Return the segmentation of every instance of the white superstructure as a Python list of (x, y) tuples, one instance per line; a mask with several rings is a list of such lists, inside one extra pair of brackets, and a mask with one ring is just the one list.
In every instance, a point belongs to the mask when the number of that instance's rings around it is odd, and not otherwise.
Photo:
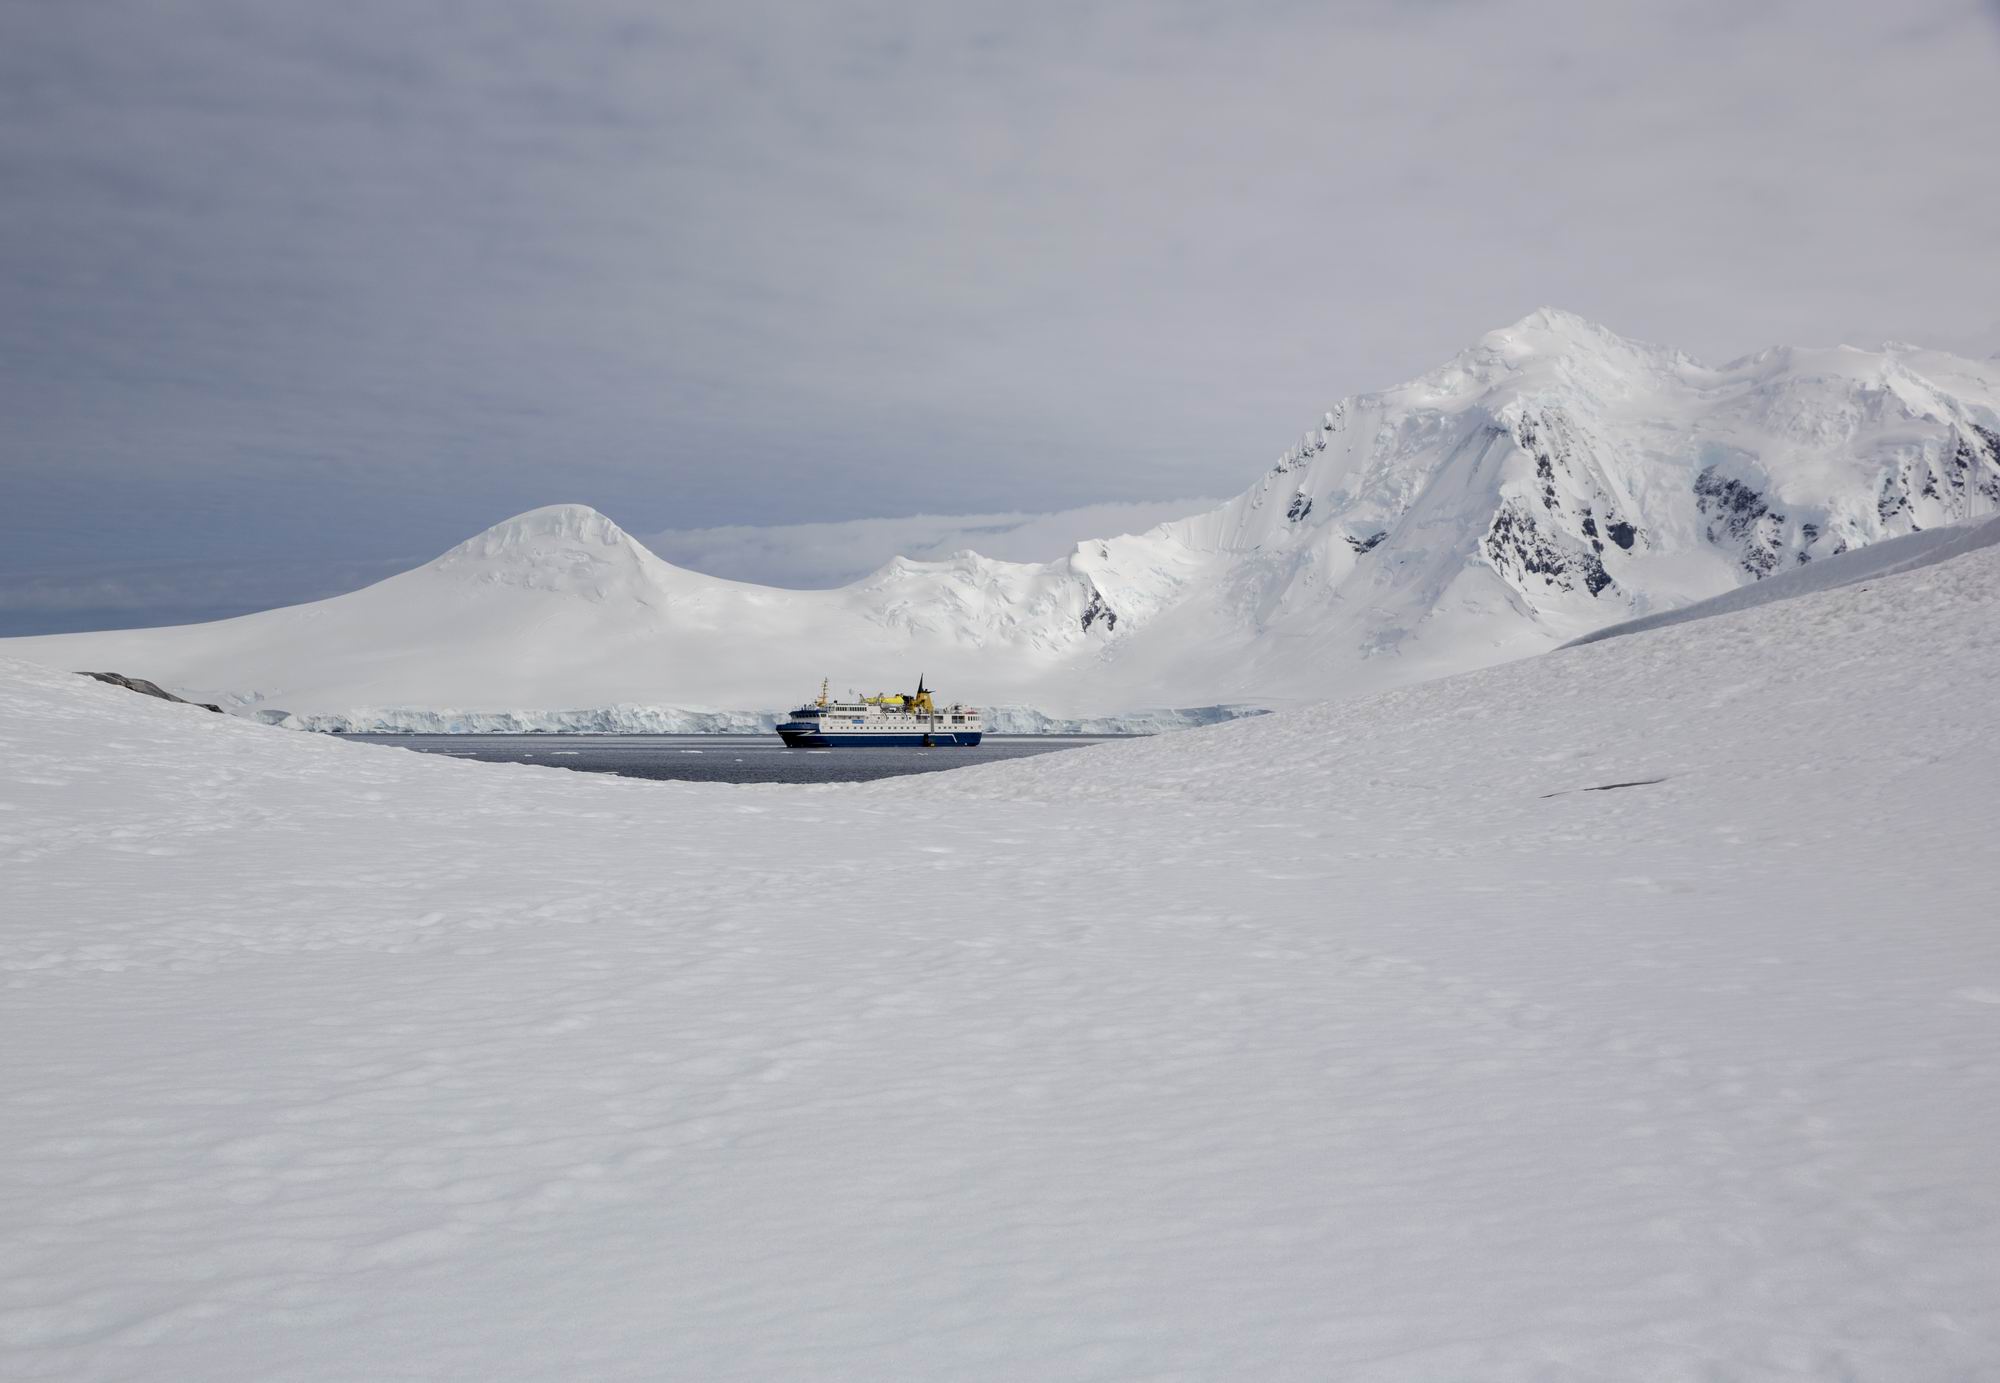
[(824, 680), (819, 698), (795, 711), (775, 728), (788, 747), (819, 748), (842, 746), (907, 747), (974, 747), (983, 736), (983, 722), (978, 708), (959, 703), (938, 707), (920, 677), (915, 694), (880, 693), (872, 697), (853, 695), (846, 701), (831, 700)]

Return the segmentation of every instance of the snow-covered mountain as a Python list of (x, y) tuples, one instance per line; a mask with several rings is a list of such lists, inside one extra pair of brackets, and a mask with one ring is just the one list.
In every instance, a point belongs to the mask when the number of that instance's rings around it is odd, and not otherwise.
[(832, 591), (788, 591), (711, 578), (666, 564), (593, 509), (565, 504), (515, 517), (416, 570), (332, 600), (202, 626), (4, 641), (10, 655), (150, 677), (188, 695), (305, 723), (715, 728), (781, 708), (832, 676), (837, 687), (897, 684), (921, 672), (954, 696), (1036, 708), (1015, 717), (1127, 714), (1140, 707), (1206, 707), (1158, 723), (1393, 686), (1542, 651), (1598, 628), (1684, 605), (1852, 548), (2000, 510), (2000, 366), (1892, 343), (1879, 350), (1775, 348), (1717, 368), (1621, 337), (1572, 315), (1543, 309), (1405, 386), (1336, 403), (1250, 489), (1223, 507), (1138, 534), (1087, 542), (1051, 564), (1002, 563), (967, 552), (941, 562), (893, 561), (862, 581)]

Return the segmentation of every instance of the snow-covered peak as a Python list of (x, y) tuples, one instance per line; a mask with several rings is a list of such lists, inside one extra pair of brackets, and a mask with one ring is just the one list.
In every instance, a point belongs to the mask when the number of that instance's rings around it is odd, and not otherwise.
[(1624, 337), (1600, 324), (1563, 309), (1545, 306), (1534, 310), (1511, 325), (1487, 332), (1473, 349), (1518, 358), (1560, 355), (1669, 355), (1673, 353)]
[(1392, 399), (1413, 406), (1452, 406), (1490, 397), (1496, 390), (1515, 392), (1557, 388), (1619, 396), (1639, 381), (1678, 373), (1692, 364), (1683, 353), (1631, 339), (1573, 313), (1545, 306), (1508, 326), (1489, 332), (1443, 365), (1393, 389), (1357, 400)]
[[(1214, 526), (1223, 545), (1238, 548), (1296, 547), (1303, 537), (1334, 527), (1350, 543), (1382, 537), (1394, 552), (1412, 515), (1422, 513), (1430, 552), (1447, 517), (1486, 527), (1512, 499), (1524, 502), (1500, 524), (1534, 552), (1529, 568), (1561, 562), (1553, 548), (1590, 549), (1575, 565), (1597, 594), (1620, 583), (1602, 529), (1654, 534), (1651, 552), (1690, 547), (1697, 532), (1709, 547), (1736, 550), (1747, 576), (1763, 576), (1778, 564), (1988, 512), (1997, 495), (1993, 433), (2000, 424), (2000, 382), (1977, 366), (1934, 351), (1777, 347), (1715, 369), (1674, 350), (1631, 340), (1569, 312), (1546, 307), (1484, 337), (1441, 367), (1394, 389), (1342, 399), (1285, 452), (1260, 485), (1232, 503)], [(1515, 582), (1523, 599), (1537, 608), (1535, 581)]]
[(557, 592), (569, 592), (600, 600), (616, 594), (639, 594), (675, 583), (674, 578), (689, 576), (658, 558), (601, 512), (583, 504), (560, 504), (538, 508), (505, 520), (450, 550), (420, 570), (438, 576)]
[(461, 557), (487, 558), (509, 554), (536, 554), (558, 549), (638, 546), (635, 541), (608, 517), (588, 505), (568, 503), (540, 507), (504, 520), (453, 548), (440, 561)]

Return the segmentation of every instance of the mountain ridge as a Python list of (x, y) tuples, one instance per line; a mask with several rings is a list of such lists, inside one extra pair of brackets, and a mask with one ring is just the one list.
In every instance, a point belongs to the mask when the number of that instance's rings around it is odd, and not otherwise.
[(957, 695), (1074, 719), (1158, 706), (1277, 705), (1380, 689), (1539, 652), (1602, 628), (1694, 602), (1852, 548), (2000, 511), (2000, 366), (1909, 347), (1773, 347), (1716, 367), (1546, 307), (1490, 333), (1415, 380), (1338, 400), (1248, 488), (1222, 506), (1138, 533), (1084, 541), (1049, 563), (1008, 562), (965, 551), (940, 560), (893, 559), (847, 586), (798, 592), (711, 577), (669, 564), (588, 505), (552, 505), (506, 519), (420, 567), (344, 597), (200, 626), (5, 641), (6, 652), (61, 664), (120, 666), (201, 699), (268, 716), (339, 717), (361, 707), (460, 708), (473, 715), (593, 714), (620, 705), (736, 714), (776, 710), (824, 677), (875, 686), (926, 670)]

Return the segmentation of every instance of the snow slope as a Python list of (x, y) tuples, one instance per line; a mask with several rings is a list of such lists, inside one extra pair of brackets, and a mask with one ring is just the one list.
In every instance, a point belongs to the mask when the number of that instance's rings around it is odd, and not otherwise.
[(0, 667), (0, 859), (9, 903), (0, 933), (0, 1372), (12, 1379), (1043, 1379), (1968, 1380), (2000, 1376), (2000, 928), (1994, 927), (1992, 823), (2000, 812), (2000, 547), (1915, 570), (1296, 714), (867, 787), (730, 789), (474, 764), (275, 731), (12, 662)]
[(1917, 532), (1837, 555), (1810, 567), (1799, 567), (1764, 580), (1688, 606), (1607, 627), (1573, 641), (1570, 647), (1741, 610), (1872, 579), (1913, 571), (2000, 543), (2000, 520), (1990, 519)]
[(2000, 510), (2000, 366), (1894, 344), (1880, 350), (1776, 348), (1717, 369), (1544, 309), (1408, 385), (1339, 402), (1256, 485), (1220, 509), (1134, 535), (1084, 542), (1058, 563), (899, 560), (837, 591), (787, 591), (710, 578), (667, 565), (592, 509), (561, 505), (516, 517), (417, 570), (337, 599), (203, 626), (6, 641), (9, 653), (63, 667), (102, 667), (156, 680), (189, 696), (307, 725), (683, 729), (758, 721), (816, 690), (821, 676), (866, 690), (925, 676), (949, 694), (1056, 718), (1117, 716), (1139, 707), (1274, 705), (1385, 688), (1539, 652), (1604, 626), (1674, 608), (1871, 543)]

